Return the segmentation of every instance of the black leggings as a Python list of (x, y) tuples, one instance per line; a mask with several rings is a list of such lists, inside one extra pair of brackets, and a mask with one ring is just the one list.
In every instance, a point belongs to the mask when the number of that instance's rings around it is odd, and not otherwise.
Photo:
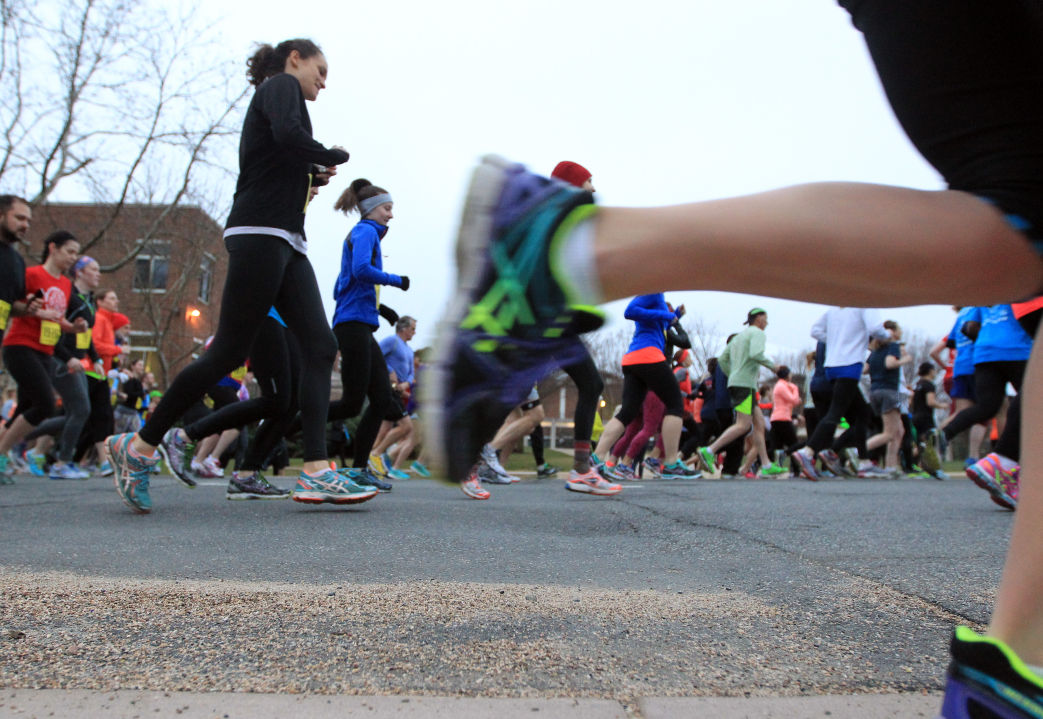
[(374, 328), (369, 325), (358, 322), (346, 322), (335, 325), (334, 331), (341, 353), (342, 399), (330, 404), (328, 418), (330, 422), (357, 416), (362, 409), (364, 400), (368, 397), (369, 404), (355, 432), (353, 439), (353, 463), (355, 468), (365, 468), (381, 423), (392, 401), (390, 379), (382, 352), (373, 336)]
[(265, 318), (249, 354), (250, 366), (261, 390), (261, 397), (242, 401), (234, 400), (223, 405), (202, 419), (185, 427), (186, 434), (194, 441), (231, 429), (242, 427), (262, 419), (271, 419), (287, 414), (291, 405), (291, 399), (295, 394), (286, 329), (270, 316)]
[(678, 383), (668, 364), (664, 361), (660, 362), (628, 365), (622, 367), (623, 384), (621, 409), (616, 417), (625, 427), (635, 418), (642, 408), (645, 396), (651, 390), (666, 405), (665, 416), (683, 417), (683, 401)]
[(1020, 393), (1026, 364), (1024, 360), (1014, 361), (986, 362), (975, 365), (975, 403), (954, 416), (943, 430), (946, 439), (950, 440), (961, 432), (976, 424), (988, 422), (998, 413), (1006, 396), (1005, 389), (1008, 382)]
[(51, 357), (30, 347), (19, 345), (10, 345), (3, 347), (2, 353), (5, 367), (17, 383), (17, 411), (34, 428), (53, 414), (55, 406), (54, 391), (52, 383), (53, 362)]
[(863, 446), (865, 433), (864, 418), (869, 414), (869, 409), (860, 389), (858, 379), (850, 378), (839, 378), (834, 381), (832, 396), (828, 412), (820, 420), (807, 444), (816, 453), (832, 445), (835, 432), (840, 420), (847, 417), (853, 431), (861, 437)]
[(90, 413), (85, 429), (81, 434), (74, 460), (79, 461), (93, 445), (102, 441), (114, 432), (114, 414), (111, 402), (110, 386), (107, 379), (94, 377), (87, 375), (88, 395), (90, 402)]
[(951, 189), (969, 192), (992, 201), (1007, 214), (1022, 217), (1029, 227), (1023, 229), (1040, 252), (1043, 227), (1043, 54), (1040, 49), (1043, 38), (1043, 6), (1036, 0), (902, 0), (839, 0), (863, 35), (890, 103), (907, 136), (927, 161), (940, 172)]
[(600, 397), (604, 387), (604, 382), (590, 354), (584, 349), (584, 357), (578, 361), (565, 366), (561, 368), (575, 383), (577, 390), (577, 398), (574, 416), (574, 441), (590, 441), (593, 429), (594, 419)]
[[(244, 471), (253, 472), (262, 470), (266, 461), (273, 452), (297, 414), (299, 399), (297, 395), (301, 362), (301, 352), (295, 336), (288, 332), (284, 332), (286, 359), (288, 363), (285, 375), (280, 371), (270, 380), (266, 377), (259, 379), (263, 394), (266, 384), (270, 385), (271, 391), (279, 396), (277, 413), (262, 420), (249, 444), (241, 467)], [(288, 401), (283, 405), (283, 385), (289, 389)]]
[(166, 431), (221, 378), (242, 365), (270, 308), (274, 305), (302, 346), (302, 363), (299, 390), (303, 436), (303, 459), (307, 462), (326, 459), (325, 425), (330, 391), (330, 379), (337, 346), (329, 327), (312, 266), (306, 257), (280, 238), (266, 235), (236, 235), (225, 239), (229, 260), (217, 332), (209, 350), (178, 374), (151, 417), (139, 434), (149, 445), (158, 445)]

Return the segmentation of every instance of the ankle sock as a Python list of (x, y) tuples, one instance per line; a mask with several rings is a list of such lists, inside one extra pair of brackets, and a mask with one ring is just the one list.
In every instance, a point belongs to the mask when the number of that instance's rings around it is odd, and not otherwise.
[(576, 304), (598, 305), (604, 302), (604, 297), (594, 260), (593, 244), (594, 234), (593, 214), (596, 208), (592, 205), (583, 205), (572, 211), (565, 219), (559, 229), (565, 235), (553, 242), (551, 250), (555, 255), (552, 266), (567, 268), (569, 287), (575, 295), (569, 301)]

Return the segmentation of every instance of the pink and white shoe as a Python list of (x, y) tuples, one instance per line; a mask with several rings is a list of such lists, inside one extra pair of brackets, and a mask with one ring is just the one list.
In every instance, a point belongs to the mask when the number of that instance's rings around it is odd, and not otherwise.
[(491, 493), (483, 488), (479, 480), (476, 467), (471, 470), (467, 480), (460, 483), (460, 487), (464, 494), (473, 499), (478, 500), (486, 500), (491, 497)]
[(570, 473), (569, 478), (565, 484), (565, 490), (602, 496), (611, 496), (619, 493), (624, 489), (621, 485), (607, 482), (593, 467), (587, 472), (582, 474), (573, 469)]

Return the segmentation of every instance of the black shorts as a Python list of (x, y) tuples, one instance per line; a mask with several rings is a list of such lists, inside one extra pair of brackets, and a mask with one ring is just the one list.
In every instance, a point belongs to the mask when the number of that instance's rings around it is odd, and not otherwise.
[(1027, 236), (1038, 253), (1043, 254), (1043, 51), (1043, 9), (1038, 2), (1007, 0), (840, 0), (865, 40), (892, 109), (914, 146), (945, 180), (950, 189), (971, 193), (1001, 209), (1010, 224)]
[(407, 413), (405, 412), (401, 398), (397, 394), (393, 393), (388, 409), (383, 418), (383, 420), (391, 422), (397, 422), (407, 416)]

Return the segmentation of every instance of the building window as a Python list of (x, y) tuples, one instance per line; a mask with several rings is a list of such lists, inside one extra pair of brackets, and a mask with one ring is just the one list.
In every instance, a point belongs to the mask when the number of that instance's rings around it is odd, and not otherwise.
[(209, 304), (212, 290), (213, 270), (215, 262), (213, 257), (206, 255), (201, 262), (200, 271), (200, 278), (198, 298), (205, 304)]
[(135, 260), (135, 269), (133, 281), (133, 288), (135, 292), (165, 292), (167, 285), (169, 270), (169, 260), (171, 245), (170, 241), (151, 240), (144, 243), (142, 250)]

